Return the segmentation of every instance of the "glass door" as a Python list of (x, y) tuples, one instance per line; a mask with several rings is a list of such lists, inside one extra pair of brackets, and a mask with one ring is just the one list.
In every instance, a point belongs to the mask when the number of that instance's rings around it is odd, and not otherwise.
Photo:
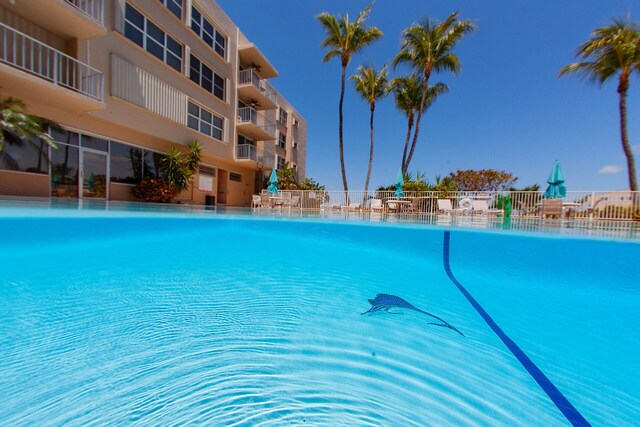
[(80, 174), (80, 180), (82, 189), (81, 198), (97, 198), (106, 199), (108, 196), (108, 170), (107, 153), (84, 148), (81, 149)]

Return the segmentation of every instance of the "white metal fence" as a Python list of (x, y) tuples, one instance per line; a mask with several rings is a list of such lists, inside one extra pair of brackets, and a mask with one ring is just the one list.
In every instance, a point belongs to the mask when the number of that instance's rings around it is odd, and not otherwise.
[(272, 89), (265, 79), (262, 79), (254, 69), (246, 69), (240, 71), (238, 85), (249, 84), (253, 86), (258, 90), (268, 99), (273, 103), (277, 103), (277, 96), (276, 92)]
[(238, 124), (250, 123), (261, 129), (270, 135), (275, 139), (276, 133), (276, 127), (275, 123), (268, 119), (262, 114), (257, 111), (251, 107), (243, 107), (238, 109)]
[[(293, 206), (284, 204), (288, 207), (308, 210), (337, 211), (376, 212), (398, 214), (412, 214), (433, 215), (442, 214), (465, 215), (496, 215), (495, 210), (503, 209), (500, 200), (501, 196), (509, 199), (512, 207), (511, 217), (532, 218), (540, 217), (543, 197), (543, 193), (531, 191), (495, 192), (461, 192), (457, 191), (447, 192), (405, 192), (403, 197), (396, 197), (393, 191), (351, 191), (347, 192), (318, 190), (314, 191), (300, 190), (282, 190), (273, 199), (281, 198), (289, 199), (296, 195), (297, 203)], [(563, 199), (563, 215), (564, 219), (611, 220), (640, 220), (640, 192), (622, 191), (569, 191)], [(490, 211), (475, 212), (471, 202), (482, 199)], [(446, 212), (438, 208), (438, 199), (449, 199), (453, 210)], [(374, 207), (381, 206), (380, 210)]]
[(0, 61), (56, 84), (81, 93), (101, 101), (103, 100), (103, 73), (98, 70), (35, 39), (0, 22), (0, 33), (2, 37), (0, 43)]

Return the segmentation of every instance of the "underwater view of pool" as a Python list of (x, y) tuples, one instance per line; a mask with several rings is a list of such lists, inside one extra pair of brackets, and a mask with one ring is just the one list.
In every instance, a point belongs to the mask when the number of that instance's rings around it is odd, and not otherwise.
[(640, 320), (640, 241), (628, 239), (476, 231), (457, 228), (252, 217), (143, 214), (93, 215), (26, 208), (25, 215), (0, 209), (0, 314), (0, 426), (107, 424), (253, 426), (312, 425), (327, 426), (526, 425), (636, 425), (640, 416), (640, 342), (637, 331)]

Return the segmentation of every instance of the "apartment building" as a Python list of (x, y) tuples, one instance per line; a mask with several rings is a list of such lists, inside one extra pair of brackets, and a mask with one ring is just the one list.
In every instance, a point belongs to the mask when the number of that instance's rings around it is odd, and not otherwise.
[(9, 195), (134, 200), (130, 189), (142, 179), (161, 175), (159, 161), (170, 146), (183, 147), (196, 138), (203, 147), (201, 168), (192, 188), (176, 197), (183, 202), (249, 206), (251, 195), (260, 190), (262, 179), (273, 167), (282, 168), (286, 162), (296, 168), (300, 181), (305, 177), (306, 145), (306, 121), (275, 89), (269, 80), (278, 77), (278, 71), (213, 0), (0, 0), (0, 97), (17, 97), (27, 104), (30, 113), (60, 124), (62, 129), (50, 130), (59, 145), (55, 151), (38, 140), (9, 144), (0, 155), (0, 194)]

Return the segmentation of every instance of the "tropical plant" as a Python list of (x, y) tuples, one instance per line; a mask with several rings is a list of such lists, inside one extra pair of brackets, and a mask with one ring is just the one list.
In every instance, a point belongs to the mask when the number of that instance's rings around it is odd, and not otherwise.
[(577, 50), (577, 57), (584, 61), (573, 63), (562, 68), (560, 72), (561, 76), (573, 74), (597, 84), (602, 85), (611, 78), (617, 76), (618, 80), (617, 90), (619, 97), (620, 128), (622, 147), (627, 159), (629, 185), (631, 191), (638, 191), (638, 186), (633, 151), (628, 138), (627, 127), (627, 113), (626, 100), (629, 87), (631, 73), (635, 70), (640, 71), (640, 24), (636, 22), (624, 21), (615, 18), (612, 24), (597, 29), (593, 31), (589, 40), (579, 46)]
[(379, 72), (374, 67), (368, 66), (362, 66), (357, 69), (357, 73), (350, 78), (353, 80), (356, 92), (369, 104), (370, 114), (370, 142), (369, 161), (363, 194), (367, 195), (373, 161), (374, 145), (374, 112), (377, 101), (387, 95), (389, 91), (388, 74), (385, 64)]
[(146, 178), (136, 185), (132, 190), (132, 194), (137, 198), (148, 202), (165, 203), (171, 202), (178, 192), (175, 188), (166, 183), (162, 178)]
[(192, 183), (193, 179), (199, 168), (202, 146), (196, 139), (187, 144), (189, 149), (186, 153), (181, 150), (171, 146), (159, 160), (160, 166), (159, 170), (161, 177), (146, 178), (140, 182), (132, 189), (132, 193), (135, 197), (146, 201), (168, 203), (179, 193), (187, 189)]
[(302, 190), (325, 190), (325, 186), (318, 183), (313, 179), (308, 177), (306, 177), (303, 181), (298, 184), (299, 189)]
[[(401, 169), (403, 174), (407, 174), (408, 165), (413, 155), (415, 148), (415, 139), (409, 151), (409, 144), (414, 123), (415, 115), (419, 110), (422, 98), (422, 77), (418, 74), (411, 74), (413, 75), (394, 78), (391, 82), (391, 88), (397, 108), (405, 114), (407, 118), (407, 133), (402, 158)], [(425, 112), (435, 101), (438, 95), (448, 92), (448, 86), (443, 83), (438, 83), (428, 88), (427, 97), (424, 108)]]
[(348, 187), (344, 159), (343, 126), (343, 108), (345, 88), (346, 69), (351, 60), (352, 55), (358, 53), (381, 37), (383, 33), (376, 27), (366, 27), (366, 21), (370, 13), (373, 2), (360, 13), (355, 21), (351, 22), (348, 14), (335, 16), (325, 12), (316, 17), (321, 24), (324, 31), (325, 37), (321, 44), (323, 48), (329, 49), (322, 61), (327, 62), (337, 56), (341, 62), (341, 88), (339, 104), (339, 153), (344, 190), (348, 192)]
[(160, 168), (163, 179), (170, 187), (174, 188), (179, 192), (186, 190), (192, 182), (194, 176), (198, 171), (200, 160), (202, 147), (198, 141), (194, 140), (188, 144), (189, 151), (186, 153), (175, 147), (170, 147), (160, 162)]
[[(459, 59), (453, 52), (454, 47), (464, 36), (475, 30), (475, 25), (468, 19), (458, 21), (459, 12), (454, 12), (445, 21), (439, 22), (430, 18), (421, 23), (412, 26), (404, 30), (401, 50), (392, 62), (396, 66), (403, 63), (407, 64), (422, 76), (422, 94), (417, 116), (415, 122), (415, 127), (412, 144), (413, 149), (417, 143), (421, 120), (427, 104), (429, 89), (429, 81), (433, 72), (450, 71), (455, 77), (459, 72), (461, 68)], [(404, 169), (408, 169), (410, 157), (408, 157)]]
[(280, 190), (298, 190), (297, 175), (297, 171), (290, 166), (289, 162), (285, 162), (284, 166), (279, 170), (277, 170), (278, 183), (277, 185)]
[(509, 189), (514, 185), (518, 178), (507, 172), (491, 169), (474, 170), (470, 169), (466, 170), (458, 170), (449, 175), (451, 182), (458, 191), (503, 191)]

